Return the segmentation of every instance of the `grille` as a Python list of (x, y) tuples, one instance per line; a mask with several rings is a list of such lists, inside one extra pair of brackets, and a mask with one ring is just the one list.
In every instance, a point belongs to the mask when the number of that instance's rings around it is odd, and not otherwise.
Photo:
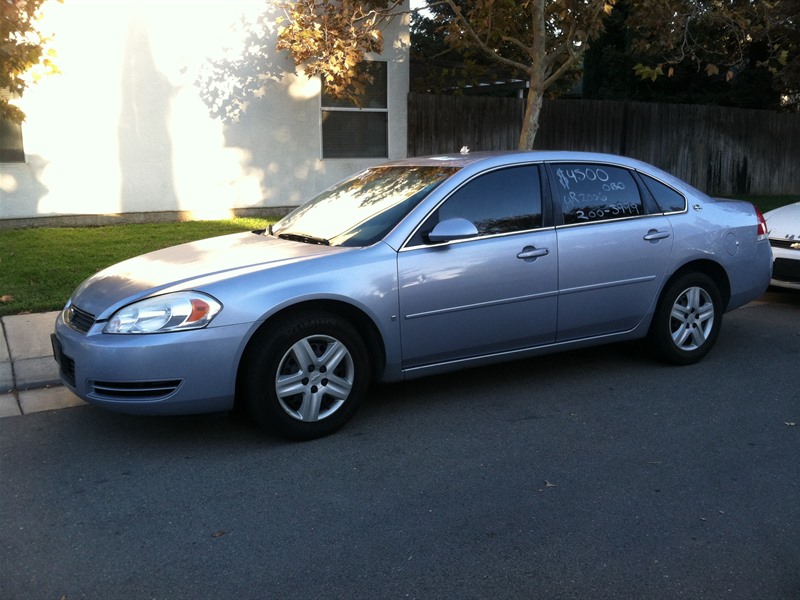
[(65, 310), (64, 317), (66, 323), (74, 329), (82, 333), (86, 333), (95, 322), (95, 316), (74, 306), (70, 306)]
[(792, 260), (781, 258), (775, 258), (773, 265), (773, 271), (772, 275), (773, 279), (789, 282), (800, 283), (800, 260)]
[(800, 249), (797, 245), (800, 244), (800, 240), (796, 239), (791, 240), (779, 239), (770, 239), (770, 244), (772, 247), (786, 249)]
[(182, 380), (165, 380), (163, 381), (127, 382), (95, 381), (90, 383), (92, 394), (96, 396), (117, 399), (143, 399), (154, 400), (168, 396), (176, 391), (182, 382)]
[(75, 373), (75, 364), (74, 360), (67, 356), (62, 354), (62, 357), (60, 363), (60, 368), (61, 374), (66, 382), (72, 387), (76, 388)]

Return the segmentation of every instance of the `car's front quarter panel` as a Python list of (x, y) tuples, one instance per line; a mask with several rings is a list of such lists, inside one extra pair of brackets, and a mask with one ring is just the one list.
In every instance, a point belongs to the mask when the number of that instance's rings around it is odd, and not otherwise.
[(271, 275), (270, 285), (248, 285), (248, 292), (237, 301), (237, 307), (251, 307), (262, 312), (257, 318), (258, 324), (278, 318), (287, 310), (294, 310), (309, 305), (318, 306), (322, 303), (336, 303), (357, 310), (370, 320), (377, 330), (382, 343), (385, 361), (382, 379), (388, 381), (402, 379), (398, 297), (397, 288), (397, 252), (387, 244), (381, 242), (370, 247), (352, 249), (340, 255), (309, 263), (305, 273), (293, 273), (291, 278), (281, 276), (281, 269)]
[(225, 306), (211, 327), (264, 321), (289, 306), (308, 301), (329, 299), (347, 301), (368, 314), (377, 321), (384, 322), (388, 313), (396, 314), (396, 252), (385, 244), (379, 243), (369, 248), (350, 248), (343, 252), (334, 252), (303, 262), (243, 273), (230, 280), (197, 281), (194, 288), (209, 294), (219, 300)]
[(218, 299), (224, 307), (220, 314), (211, 324), (211, 328), (245, 323), (250, 326), (247, 339), (266, 322), (279, 318), (284, 311), (300, 308), (306, 305), (325, 303), (345, 305), (360, 312), (373, 323), (384, 343), (384, 351), (387, 363), (400, 365), (400, 354), (398, 312), (396, 252), (383, 242), (366, 248), (351, 248), (344, 252), (337, 252), (295, 265), (287, 265), (241, 275), (230, 281), (216, 281), (201, 288)]

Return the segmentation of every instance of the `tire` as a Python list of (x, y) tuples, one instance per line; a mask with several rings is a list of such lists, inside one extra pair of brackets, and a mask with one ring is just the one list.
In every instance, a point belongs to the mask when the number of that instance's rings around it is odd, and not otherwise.
[(702, 359), (712, 349), (721, 328), (723, 312), (721, 296), (716, 284), (710, 277), (702, 273), (688, 273), (679, 277), (664, 290), (658, 304), (648, 336), (648, 343), (658, 358), (672, 364), (683, 365), (693, 364)]
[(239, 389), (242, 402), (249, 415), (263, 428), (281, 437), (296, 440), (308, 440), (329, 435), (343, 426), (354, 415), (369, 386), (369, 362), (365, 344), (351, 324), (331, 313), (315, 312), (298, 314), (256, 336), (245, 360)]

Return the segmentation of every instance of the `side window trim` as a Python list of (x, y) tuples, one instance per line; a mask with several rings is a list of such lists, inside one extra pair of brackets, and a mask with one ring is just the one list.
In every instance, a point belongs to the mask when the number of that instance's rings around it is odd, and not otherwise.
[[(541, 161), (501, 165), (490, 170), (477, 173), (463, 182), (445, 196), (421, 219), (419, 224), (405, 241), (400, 250), (401, 251), (419, 248), (437, 248), (449, 245), (521, 234), (533, 231), (538, 231), (554, 227), (553, 217), (554, 213), (549, 200), (549, 188), (550, 184), (547, 180), (547, 173)], [(457, 240), (441, 244), (430, 244), (418, 239), (420, 233), (426, 225), (446, 202), (466, 186), (483, 176), (499, 171), (519, 167), (535, 167), (538, 174), (541, 203), (541, 217), (542, 221), (540, 226), (522, 230), (482, 235), (463, 240)]]
[[(685, 194), (679, 191), (666, 182), (650, 174), (636, 171), (636, 174), (639, 178), (641, 182), (641, 187), (645, 189), (648, 195), (652, 200), (658, 212), (665, 215), (685, 214), (688, 210), (688, 200)], [(663, 211), (647, 184), (646, 179), (651, 179), (654, 181), (667, 188), (683, 199), (683, 207), (679, 210), (675, 210)]]
[(643, 180), (642, 175), (637, 170), (630, 170), (631, 174), (638, 187), (640, 196), (645, 210), (645, 215), (662, 215), (663, 212), (655, 199)]

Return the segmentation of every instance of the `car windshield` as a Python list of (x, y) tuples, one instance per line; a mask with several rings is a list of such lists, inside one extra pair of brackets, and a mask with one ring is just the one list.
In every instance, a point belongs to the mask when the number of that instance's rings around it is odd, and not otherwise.
[(272, 235), (291, 240), (338, 246), (366, 246), (379, 241), (390, 231), (426, 196), (445, 179), (457, 171), (457, 167), (411, 166), (389, 166), (368, 169), (330, 188), (293, 211), (270, 228)]

